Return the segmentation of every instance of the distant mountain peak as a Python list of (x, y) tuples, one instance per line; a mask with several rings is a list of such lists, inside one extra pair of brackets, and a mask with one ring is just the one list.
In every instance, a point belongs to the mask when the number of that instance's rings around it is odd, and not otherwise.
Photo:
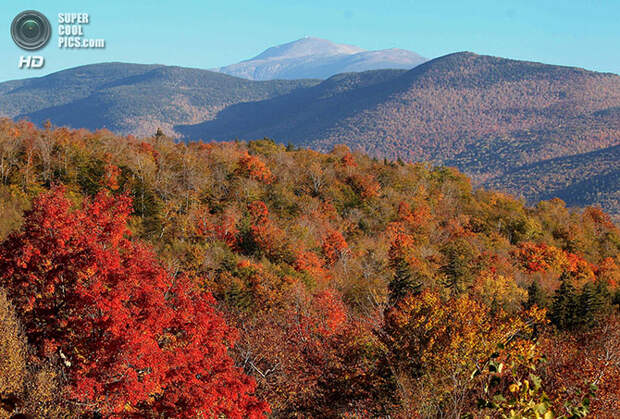
[(340, 44), (322, 38), (307, 36), (294, 41), (269, 48), (253, 58), (213, 70), (227, 74), (253, 80), (292, 79), (312, 78), (317, 79), (326, 79), (336, 74), (350, 72), (357, 72), (381, 69), (410, 69), (426, 61), (426, 59), (411, 51), (395, 48), (373, 51), (369, 51), (354, 45)]
[(260, 54), (248, 61), (257, 60), (267, 60), (313, 56), (330, 56), (343, 54), (348, 55), (366, 51), (356, 46), (343, 44), (338, 44), (325, 39), (307, 36), (288, 43), (268, 48)]

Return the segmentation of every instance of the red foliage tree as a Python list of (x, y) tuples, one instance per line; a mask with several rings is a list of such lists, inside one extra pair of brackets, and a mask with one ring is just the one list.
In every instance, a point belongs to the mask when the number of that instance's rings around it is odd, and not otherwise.
[(198, 208), (193, 214), (195, 226), (195, 233), (197, 237), (213, 240), (219, 240), (224, 242), (232, 249), (236, 249), (238, 230), (236, 225), (238, 221), (239, 217), (235, 210), (232, 208), (227, 209), (217, 217), (210, 214), (207, 208)]
[(323, 241), (322, 248), (326, 261), (328, 265), (332, 265), (336, 263), (344, 254), (348, 253), (348, 245), (346, 241), (342, 235), (339, 231), (333, 230), (328, 233)]
[(525, 272), (529, 273), (554, 271), (568, 273), (581, 284), (595, 279), (594, 271), (596, 267), (592, 265), (580, 256), (546, 244), (538, 244), (527, 242), (521, 244), (512, 253)]
[(329, 272), (324, 268), (322, 259), (316, 253), (309, 251), (298, 251), (296, 254), (296, 258), (293, 265), (296, 271), (305, 273), (315, 280), (316, 284), (326, 284), (330, 277)]
[(380, 189), (380, 184), (376, 181), (372, 175), (364, 175), (355, 173), (348, 177), (348, 182), (353, 188), (361, 197), (362, 199), (367, 200), (378, 196)]
[(256, 201), (248, 205), (248, 209), (253, 221), (257, 223), (264, 223), (268, 222), (269, 211), (266, 205), (261, 201)]
[(524, 270), (529, 273), (538, 272), (544, 272), (550, 270), (554, 264), (558, 254), (560, 251), (554, 247), (551, 247), (545, 244), (538, 244), (527, 242), (520, 244), (519, 248), (513, 251), (513, 254), (520, 263)]
[(104, 186), (114, 191), (119, 188), (119, 177), (122, 172), (120, 168), (114, 164), (108, 163), (105, 167), (105, 173), (103, 182), (103, 186)]
[(237, 173), (242, 176), (250, 178), (266, 184), (273, 182), (274, 178), (270, 170), (263, 161), (262, 161), (257, 157), (251, 155), (246, 152), (239, 158)]
[(344, 167), (355, 167), (358, 165), (357, 164), (354, 157), (351, 152), (347, 152), (341, 159), (341, 162)]
[(269, 211), (265, 204), (261, 201), (256, 201), (248, 205), (248, 210), (250, 214), (251, 222), (250, 230), (252, 239), (261, 251), (274, 260), (281, 258), (286, 249), (287, 244), (285, 234), (275, 223), (270, 220), (269, 215)]
[[(312, 295), (300, 288), (290, 290), (288, 297), (294, 299), (294, 304), (274, 310), (261, 310), (258, 315), (241, 317), (237, 320), (243, 332), (237, 349), (246, 366), (256, 377), (259, 384), (258, 391), (270, 400), (276, 417), (360, 417), (355, 415), (365, 409), (382, 411), (384, 399), (376, 400), (375, 388), (385, 385), (383, 377), (374, 375), (373, 367), (377, 349), (375, 339), (366, 322), (356, 322), (351, 319), (339, 294), (330, 288)], [(372, 416), (367, 412), (362, 417)]]
[(156, 162), (159, 158), (159, 153), (151, 143), (143, 142), (142, 141), (139, 145), (139, 149), (143, 152), (150, 154), (151, 154)]
[(57, 362), (67, 380), (67, 399), (78, 406), (110, 416), (163, 414), (168, 417), (225, 416), (230, 417), (259, 417), (269, 408), (250, 394), (254, 389), (254, 382), (235, 367), (227, 349), (236, 341), (236, 330), (229, 328), (213, 307), (211, 294), (199, 290), (184, 276), (172, 277), (157, 261), (151, 250), (139, 243), (130, 240), (126, 225), (131, 209), (131, 200), (125, 196), (114, 198), (103, 193), (78, 209), (73, 209), (64, 189), (59, 187), (39, 197), (26, 215), (23, 227), (0, 245), (0, 279), (8, 290), (15, 305), (20, 308), (27, 338), (37, 350), (37, 356)]

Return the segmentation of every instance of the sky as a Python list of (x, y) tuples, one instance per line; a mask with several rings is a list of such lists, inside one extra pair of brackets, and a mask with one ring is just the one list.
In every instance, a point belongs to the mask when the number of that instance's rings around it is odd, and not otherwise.
[[(79, 1), (71, 0), (9, 0), (0, 3), (0, 81), (39, 76), (63, 69), (91, 63), (113, 61), (175, 65), (208, 69), (234, 63), (257, 55), (266, 48), (308, 36), (323, 38), (339, 43), (353, 44), (366, 49), (402, 48), (412, 50), (427, 58), (433, 58), (457, 51), (468, 51), (511, 58), (582, 67), (597, 71), (620, 73), (620, 0), (372, 0), (220, 0), (178, 0), (172, 1), (122, 0)], [(10, 35), (10, 24), (16, 14), (27, 9), (38, 10), (46, 15), (52, 24), (53, 36), (48, 46), (32, 55), (43, 55), (46, 65), (41, 69), (18, 69), (18, 56), (29, 54), (15, 46)], [(86, 38), (105, 38), (107, 48), (95, 50), (63, 50), (58, 48), (58, 12), (88, 12), (91, 20), (84, 28)]]

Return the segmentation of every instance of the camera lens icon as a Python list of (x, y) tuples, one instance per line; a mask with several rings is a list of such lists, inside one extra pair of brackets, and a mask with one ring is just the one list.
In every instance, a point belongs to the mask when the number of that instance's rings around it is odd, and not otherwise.
[(43, 48), (47, 43), (51, 36), (51, 26), (49, 20), (39, 11), (29, 10), (19, 13), (14, 19), (11, 26), (11, 35), (15, 43), (22, 49), (32, 51)]

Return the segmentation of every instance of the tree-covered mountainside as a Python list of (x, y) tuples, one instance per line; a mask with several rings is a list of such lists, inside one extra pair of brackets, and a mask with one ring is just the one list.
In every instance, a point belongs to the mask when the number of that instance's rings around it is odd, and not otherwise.
[(485, 182), (485, 186), (497, 189), (502, 189), (524, 197), (530, 202), (534, 202), (551, 199), (556, 197), (565, 201), (567, 205), (575, 207), (584, 207), (594, 202), (612, 215), (616, 221), (620, 221), (620, 144), (595, 151), (546, 160), (536, 163), (522, 166)]
[[(620, 76), (590, 72), (582, 69), (541, 64), (466, 53), (456, 53), (429, 61), (407, 72), (394, 73), (380, 78), (356, 74), (337, 76), (316, 86), (281, 97), (229, 107), (214, 119), (186, 131), (189, 136), (226, 140), (237, 137), (245, 139), (268, 137), (276, 140), (328, 150), (337, 142), (373, 153), (413, 160), (453, 161), (476, 173), (492, 173), (504, 165), (513, 166), (555, 157), (589, 151), (616, 144), (620, 135), (620, 119), (616, 111), (620, 103)], [(337, 89), (344, 84), (347, 89)]]
[[(457, 167), (473, 177), (476, 183), (487, 181), (500, 188), (505, 177), (520, 176), (520, 182), (507, 182), (508, 191), (534, 199), (553, 197), (560, 179), (572, 181), (563, 186), (567, 191), (561, 195), (573, 205), (602, 205), (618, 220), (620, 208), (611, 195), (618, 193), (618, 184), (605, 180), (591, 184), (595, 189), (580, 195), (568, 191), (584, 189), (576, 178), (555, 170), (579, 160), (579, 165), (568, 169), (573, 173), (584, 170), (588, 177), (606, 177), (594, 160), (576, 156), (617, 145), (620, 141), (620, 76), (596, 73), (574, 68), (554, 66), (465, 53), (457, 53), (429, 61), (407, 72), (373, 72), (337, 76), (313, 87), (263, 101), (234, 105), (219, 113), (217, 118), (194, 126), (177, 128), (189, 138), (229, 140), (234, 138), (251, 139), (266, 137), (326, 151), (339, 142), (374, 155), (416, 161), (430, 161)], [(543, 181), (529, 168), (537, 163), (549, 170)], [(536, 183), (539, 194), (533, 195), (527, 188)]]
[(118, 63), (105, 63), (84, 66), (58, 72), (44, 77), (0, 83), (0, 115), (18, 119), (25, 118), (40, 125), (48, 119), (59, 125), (77, 128), (98, 129), (106, 128), (115, 132), (147, 135), (160, 128), (172, 134), (174, 125), (185, 123), (196, 123), (213, 118), (219, 111), (232, 104), (265, 99), (287, 93), (299, 88), (313, 85), (319, 82), (306, 80), (255, 82), (205, 70), (157, 65), (149, 65)]
[(149, 138), (119, 137), (105, 130), (92, 132), (0, 120), (0, 334), (0, 415), (25, 414), (48, 417), (77, 417), (81, 414), (128, 417), (467, 417), (618, 417), (620, 363), (620, 231), (600, 209), (570, 210), (559, 198), (529, 206), (505, 193), (473, 188), (469, 179), (455, 169), (373, 158), (340, 145), (326, 154), (267, 141), (179, 144), (161, 134)]
[[(502, 179), (506, 178), (507, 190), (529, 199), (529, 204), (558, 195), (574, 206), (600, 205), (616, 220), (620, 219), (620, 207), (617, 202), (618, 186), (604, 168), (588, 157), (593, 152), (618, 145), (620, 141), (620, 76), (578, 69), (464, 53), (455, 53), (426, 62), (410, 70), (381, 70), (336, 75), (326, 80), (250, 81), (204, 70), (114, 63), (93, 65), (64, 71), (45, 77), (0, 84), (0, 114), (16, 119), (26, 118), (39, 125), (49, 119), (54, 125), (93, 129), (107, 128), (119, 134), (150, 135), (160, 127), (166, 134), (211, 141), (252, 140), (266, 137), (285, 144), (292, 143), (325, 152), (340, 143), (380, 158), (427, 161), (456, 167), (472, 177), (476, 185), (484, 183), (502, 188)], [(577, 173), (576, 167), (588, 172), (588, 183), (565, 172)], [(536, 164), (547, 171), (544, 176), (532, 168)], [(588, 191), (578, 195), (570, 191)]]

